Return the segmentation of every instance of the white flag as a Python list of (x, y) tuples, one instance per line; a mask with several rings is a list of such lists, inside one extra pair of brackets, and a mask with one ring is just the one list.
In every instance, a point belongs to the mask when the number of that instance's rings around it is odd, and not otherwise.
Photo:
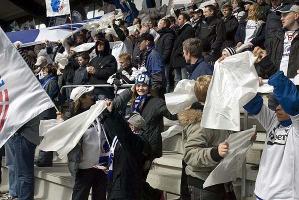
[[(77, 144), (80, 140), (83, 135), (86, 131), (99, 115), (103, 112), (106, 107), (106, 104), (104, 100), (98, 102), (94, 105), (88, 110), (67, 120), (60, 124), (49, 129), (46, 133), (42, 133), (44, 138), (38, 148), (45, 151), (56, 151), (61, 159), (68, 154)], [(41, 123), (44, 127), (40, 127), (40, 130), (43, 130), (51, 124), (54, 124), (50, 121)]]
[(52, 17), (64, 15), (69, 15), (70, 13), (70, 5), (69, 0), (46, 0), (46, 3), (47, 17)]
[(9, 40), (1, 28), (0, 29), (0, 104), (0, 147), (21, 127), (27, 122), (49, 108), (54, 107), (54, 105), (50, 98), (44, 90), (24, 60), (17, 50)]
[(254, 66), (255, 57), (251, 52), (248, 51), (225, 58), (222, 62), (216, 62), (214, 66), (214, 72), (208, 91), (201, 122), (201, 126), (205, 128), (225, 130), (240, 131), (240, 109), (256, 95), (259, 85), (258, 76)]

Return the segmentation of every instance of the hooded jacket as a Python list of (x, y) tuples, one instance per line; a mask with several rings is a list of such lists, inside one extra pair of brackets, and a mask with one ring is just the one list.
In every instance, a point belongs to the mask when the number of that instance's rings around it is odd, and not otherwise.
[(158, 31), (158, 32), (160, 36), (156, 43), (156, 48), (157, 50), (160, 54), (164, 63), (165, 64), (169, 64), (174, 43), (175, 39), (175, 33), (172, 29), (168, 28), (164, 28)]
[(205, 180), (213, 169), (217, 166), (219, 162), (222, 158), (218, 153), (218, 145), (223, 142), (229, 135), (229, 131), (215, 130), (202, 128), (200, 125), (202, 114), (199, 110), (191, 109), (179, 113), (178, 117), (180, 124), (184, 127), (183, 132), (185, 153), (183, 159), (187, 165), (185, 170), (187, 175), (197, 179)]
[(192, 27), (189, 23), (186, 23), (184, 26), (179, 29), (177, 33), (177, 37), (174, 43), (173, 48), (171, 55), (171, 59), (170, 63), (173, 68), (180, 68), (185, 67), (186, 63), (184, 58), (183, 55), (183, 49), (182, 45), (185, 40), (190, 38), (194, 37), (194, 31)]

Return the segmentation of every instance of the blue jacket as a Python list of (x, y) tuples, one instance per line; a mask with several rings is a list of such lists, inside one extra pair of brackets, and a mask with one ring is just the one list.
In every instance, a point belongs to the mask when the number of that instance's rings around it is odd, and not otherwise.
[(212, 66), (206, 62), (205, 62), (203, 58), (200, 58), (195, 64), (186, 66), (187, 71), (189, 75), (189, 80), (196, 80), (197, 78), (198, 77), (204, 75), (213, 75), (213, 66)]
[(150, 75), (157, 73), (162, 72), (164, 71), (164, 67), (165, 67), (163, 63), (162, 58), (158, 51), (154, 48), (153, 48), (149, 54), (146, 61), (146, 66), (147, 70)]

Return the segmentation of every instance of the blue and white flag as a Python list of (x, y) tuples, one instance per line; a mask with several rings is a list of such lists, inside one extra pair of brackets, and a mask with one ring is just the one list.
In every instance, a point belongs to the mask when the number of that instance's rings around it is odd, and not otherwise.
[(53, 42), (61, 41), (78, 31), (81, 30), (86, 23), (78, 23), (74, 24), (68, 24), (52, 27), (41, 29), (34, 29), (21, 31), (13, 32), (7, 32), (6, 34), (12, 43), (19, 41), (22, 43), (22, 47), (30, 46), (38, 44), (43, 43), (47, 40)]
[(64, 15), (69, 15), (70, 13), (70, 5), (69, 0), (46, 0), (46, 3), (47, 17), (52, 17)]
[(1, 28), (0, 29), (0, 104), (0, 147), (20, 128), (26, 123), (44, 111), (54, 106), (53, 103), (22, 57), (17, 50), (9, 40)]

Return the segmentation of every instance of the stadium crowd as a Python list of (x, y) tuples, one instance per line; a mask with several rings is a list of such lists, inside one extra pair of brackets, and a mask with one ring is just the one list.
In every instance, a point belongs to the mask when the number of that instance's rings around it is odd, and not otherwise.
[[(92, 188), (92, 199), (97, 200), (109, 199), (118, 200), (163, 199), (162, 191), (152, 188), (146, 181), (153, 160), (162, 156), (162, 139), (161, 134), (164, 130), (163, 117), (173, 120), (178, 120), (183, 127), (185, 153), (182, 161), (181, 200), (236, 200), (231, 182), (212, 186), (203, 189), (203, 183), (209, 174), (228, 153), (229, 145), (226, 141), (231, 131), (203, 129), (200, 125), (201, 116), (216, 60), (220, 62), (229, 56), (246, 51), (252, 51), (257, 58), (255, 65), (258, 76), (262, 79), (269, 79), (269, 84), (274, 86), (274, 92), (269, 97), (270, 107), (264, 106), (262, 98), (258, 95), (243, 107), (259, 120), (267, 132), (267, 136), (273, 143), (265, 145), (256, 184), (255, 196), (258, 200), (290, 199), (299, 199), (298, 153), (295, 148), (298, 141), (299, 92), (291, 81), (299, 71), (299, 1), (271, 0), (267, 3), (263, 0), (232, 0), (227, 2), (208, 4), (203, 7), (194, 3), (186, 10), (176, 9), (173, 15), (164, 16), (149, 14), (139, 18), (139, 12), (131, 0), (122, 0), (116, 7), (121, 9), (126, 16), (122, 19), (115, 19), (109, 24), (116, 34), (95, 31), (81, 30), (61, 43), (48, 42), (28, 47), (21, 47), (20, 42), (15, 45), (47, 93), (60, 110), (58, 117), (66, 120), (87, 110), (98, 100), (105, 100), (108, 108), (95, 121), (83, 136), (75, 148), (68, 155), (70, 173), (75, 177), (72, 200), (87, 200)], [(51, 167), (53, 163), (53, 152), (40, 151), (38, 159), (34, 160), (35, 150), (40, 141), (38, 130), (39, 120), (57, 119), (56, 108), (52, 108), (25, 124), (5, 145), (7, 164), (9, 172), (9, 199), (32, 200), (34, 195), (34, 165), (41, 167)], [(165, 104), (164, 94), (172, 91), (178, 82), (183, 79), (195, 80), (194, 92), (198, 101), (181, 113), (170, 113)], [(127, 50), (115, 58), (111, 53), (110, 42), (122, 41)], [(110, 84), (118, 87), (123, 84), (132, 84), (133, 86), (116, 95), (113, 87), (84, 87), (83, 85), (99, 85)], [(75, 47), (95, 41), (95, 46), (85, 51), (79, 52), (74, 51)], [(100, 133), (106, 133), (105, 144), (99, 144)], [(128, 27), (134, 25), (138, 28), (129, 33)], [(82, 85), (75, 88), (60, 88), (70, 85)], [(287, 132), (287, 136), (283, 141), (281, 134)], [(286, 176), (284, 172), (289, 169), (290, 174)], [(148, 6), (152, 2), (147, 0)]]

